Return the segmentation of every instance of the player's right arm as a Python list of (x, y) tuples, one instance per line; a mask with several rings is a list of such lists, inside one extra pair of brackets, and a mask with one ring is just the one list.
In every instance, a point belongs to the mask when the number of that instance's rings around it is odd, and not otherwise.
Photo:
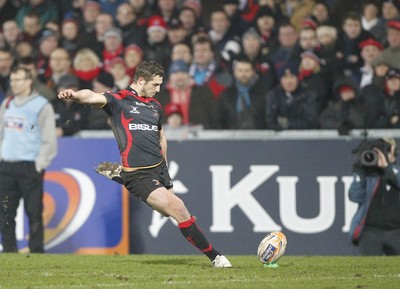
[(76, 91), (69, 89), (62, 91), (57, 95), (61, 99), (69, 99), (83, 104), (87, 104), (99, 107), (101, 107), (105, 105), (107, 101), (106, 97), (101, 93), (96, 93), (88, 89), (84, 89)]

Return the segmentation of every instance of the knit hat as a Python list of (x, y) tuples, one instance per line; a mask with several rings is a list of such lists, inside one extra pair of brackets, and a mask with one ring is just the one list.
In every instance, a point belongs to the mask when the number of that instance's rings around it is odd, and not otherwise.
[(256, 15), (256, 19), (266, 16), (274, 18), (275, 15), (273, 10), (267, 5), (263, 5), (262, 7), (261, 5)]
[(126, 70), (127, 67), (125, 61), (124, 62), (123, 58), (119, 57), (116, 57), (112, 59), (109, 65), (110, 69), (111, 68), (116, 64), (120, 64), (124, 66)]
[(302, 57), (300, 58), (305, 58), (307, 57), (312, 59), (319, 63), (321, 63), (321, 59), (319, 58), (315, 52), (311, 51), (306, 51), (302, 52), (300, 56)]
[(384, 47), (383, 46), (380, 42), (372, 38), (369, 38), (359, 43), (359, 48), (362, 49), (367, 46), (371, 46), (371, 45), (376, 47), (380, 50), (383, 50)]
[(154, 15), (148, 19), (147, 32), (148, 33), (158, 29), (159, 30), (165, 32), (167, 31), (167, 27), (166, 23), (162, 17), (158, 15)]
[(39, 36), (38, 42), (39, 44), (43, 42), (45, 40), (51, 37), (54, 37), (58, 39), (58, 34), (54, 31), (50, 29), (43, 29), (40, 33), (40, 38)]
[(318, 28), (318, 24), (316, 20), (312, 17), (309, 17), (305, 19), (302, 22), (301, 27), (303, 28), (307, 28), (307, 27), (311, 28), (315, 30)]
[(113, 27), (106, 31), (104, 35), (104, 39), (107, 39), (109, 37), (115, 37), (119, 39), (121, 42), (122, 40), (122, 33), (120, 29), (115, 27)]
[(390, 20), (392, 21), (388, 21), (387, 26), (388, 28), (392, 28), (398, 30), (400, 30), (400, 21), (396, 20)]
[(242, 41), (248, 37), (253, 36), (257, 38), (257, 39), (261, 41), (261, 37), (260, 35), (254, 27), (251, 27), (245, 31), (242, 36)]
[(126, 53), (131, 50), (134, 50), (135, 51), (142, 56), (143, 56), (144, 52), (143, 54), (143, 50), (137, 45), (135, 44), (131, 44), (127, 46), (126, 45), (124, 52), (125, 53)]
[(63, 76), (59, 79), (58, 88), (68, 88), (79, 87), (79, 80), (75, 75), (71, 74), (67, 74)]
[(169, 74), (175, 73), (178, 72), (188, 72), (189, 70), (189, 66), (185, 61), (181, 60), (177, 60), (173, 62), (172, 62), (169, 67)]
[(354, 88), (352, 86), (346, 85), (342, 85), (344, 86), (340, 86), (338, 89), (338, 92), (341, 93), (349, 91), (354, 91)]
[(397, 78), (400, 78), (400, 70), (396, 68), (390, 68), (387, 73), (385, 77), (386, 79), (395, 78), (393, 77)]
[(183, 28), (183, 23), (177, 18), (173, 18), (169, 21), (168, 26), (168, 30), (174, 30), (178, 29)]
[(196, 14), (196, 15), (198, 18), (201, 14), (202, 7), (201, 2), (200, 0), (185, 0), (183, 4), (183, 7), (187, 7), (193, 9)]
[(174, 103), (168, 103), (165, 107), (164, 111), (166, 116), (167, 117), (175, 113), (177, 113), (181, 115), (182, 117), (182, 111), (179, 105)]
[(291, 62), (284, 64), (282, 67), (278, 68), (277, 73), (278, 78), (280, 79), (285, 75), (288, 73), (290, 73), (294, 75), (297, 75), (298, 73), (298, 65), (295, 63), (289, 63)]
[(113, 76), (109, 73), (105, 72), (101, 72), (96, 78), (96, 81), (103, 85), (107, 87), (112, 88), (114, 87), (114, 83)]

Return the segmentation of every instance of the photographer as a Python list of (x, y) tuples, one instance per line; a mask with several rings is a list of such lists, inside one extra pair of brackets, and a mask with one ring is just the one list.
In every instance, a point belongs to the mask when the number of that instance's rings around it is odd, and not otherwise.
[(395, 165), (396, 159), (396, 141), (392, 138), (384, 138), (376, 141), (368, 141), (361, 144), (356, 151), (357, 157), (354, 167), (354, 178), (349, 190), (349, 196), (350, 200), (359, 204), (358, 209), (351, 223), (350, 234), (353, 243), (359, 246), (361, 255), (400, 255), (400, 167)]

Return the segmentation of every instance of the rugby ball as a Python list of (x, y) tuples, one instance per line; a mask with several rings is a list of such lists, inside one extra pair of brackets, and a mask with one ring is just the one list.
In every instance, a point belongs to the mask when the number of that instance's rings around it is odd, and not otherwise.
[(271, 232), (265, 236), (259, 245), (257, 252), (257, 256), (260, 261), (264, 264), (277, 262), (283, 255), (285, 251), (287, 244), (287, 239), (285, 235), (281, 232)]

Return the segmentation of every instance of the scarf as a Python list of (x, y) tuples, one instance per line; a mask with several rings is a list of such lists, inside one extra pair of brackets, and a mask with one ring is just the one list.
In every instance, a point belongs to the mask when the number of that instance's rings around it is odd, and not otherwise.
[(302, 69), (301, 69), (298, 76), (298, 80), (301, 81), (307, 78), (313, 74), (314, 73), (314, 69), (308, 69), (310, 70)]
[(190, 76), (194, 79), (196, 85), (202, 85), (210, 80), (211, 77), (214, 73), (216, 69), (216, 65), (214, 60), (211, 61), (211, 62), (207, 64), (206, 68), (203, 69), (199, 67), (196, 63), (193, 63), (190, 67), (189, 72)]
[(250, 95), (249, 93), (251, 88), (254, 84), (256, 82), (257, 78), (253, 78), (247, 85), (245, 85), (237, 81), (235, 83), (238, 93), (238, 95), (236, 103), (236, 109), (237, 113), (243, 112), (244, 108), (248, 108), (252, 105)]
[(97, 77), (101, 70), (101, 67), (97, 67), (93, 69), (88, 71), (79, 70), (75, 70), (74, 73), (78, 78), (83, 80), (86, 81), (91, 81), (95, 78)]

